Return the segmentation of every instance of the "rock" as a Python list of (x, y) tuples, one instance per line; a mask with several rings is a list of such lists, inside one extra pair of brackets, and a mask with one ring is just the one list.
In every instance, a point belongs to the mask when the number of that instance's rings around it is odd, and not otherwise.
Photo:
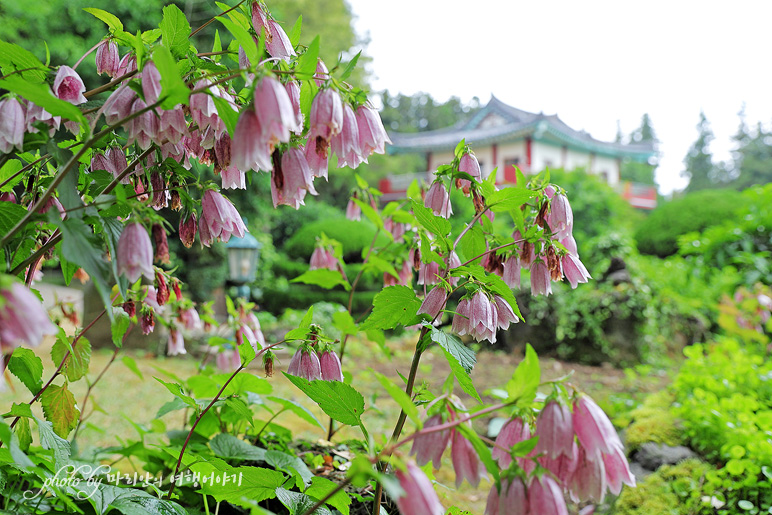
[(634, 461), (629, 462), (630, 470), (636, 480), (636, 482), (640, 482), (649, 475), (652, 474), (652, 471), (648, 470), (638, 463)]
[(635, 455), (633, 460), (649, 471), (654, 471), (663, 465), (672, 465), (689, 458), (697, 457), (697, 454), (687, 447), (683, 446), (671, 446), (649, 442), (643, 444)]

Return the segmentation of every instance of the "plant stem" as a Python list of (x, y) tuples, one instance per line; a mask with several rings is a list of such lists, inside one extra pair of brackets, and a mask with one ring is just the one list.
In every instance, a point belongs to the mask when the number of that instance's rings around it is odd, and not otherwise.
[[(189, 37), (192, 37), (202, 30), (210, 24), (215, 21), (216, 17), (213, 17), (202, 25), (193, 31), (191, 33)], [(240, 6), (247, 0), (243, 0), (231, 8), (223, 12), (217, 16), (221, 16), (227, 14)]]
[(283, 412), (286, 411), (286, 408), (282, 408), (270, 417), (269, 419), (263, 426), (254, 438), (256, 443), (257, 443), (261, 434), (274, 419)]
[(312, 507), (306, 510), (302, 515), (312, 515), (319, 508), (328, 500), (343, 489), (350, 484), (351, 480), (350, 478), (347, 478), (342, 482), (333, 490), (329, 493), (323, 498), (315, 503)]

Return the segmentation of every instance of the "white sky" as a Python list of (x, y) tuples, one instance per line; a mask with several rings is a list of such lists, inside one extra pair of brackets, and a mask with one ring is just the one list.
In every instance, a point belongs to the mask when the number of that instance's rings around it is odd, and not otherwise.
[(373, 89), (412, 94), (423, 90), (442, 102), (454, 94), (466, 102), (477, 95), (484, 105), (493, 94), (510, 105), (533, 112), (557, 113), (571, 128), (588, 130), (598, 140), (613, 141), (619, 119), (623, 133), (628, 134), (638, 126), (643, 113), (648, 112), (660, 143), (661, 159), (657, 179), (663, 194), (685, 187), (686, 181), (680, 177), (686, 152), (697, 136), (696, 127), (700, 109), (704, 110), (717, 138), (711, 146), (715, 160), (728, 160), (732, 146), (730, 138), (740, 124), (737, 114), (745, 101), (748, 124), (772, 122), (772, 0), (637, 1), (613, 0), (562, 1), (488, 0), (348, 0), (356, 17), (355, 28), (371, 40), (365, 52), (372, 57)]

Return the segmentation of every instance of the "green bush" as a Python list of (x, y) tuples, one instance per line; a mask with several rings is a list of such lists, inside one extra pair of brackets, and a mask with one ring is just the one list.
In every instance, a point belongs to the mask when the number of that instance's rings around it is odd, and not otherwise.
[[(286, 308), (305, 310), (311, 304), (324, 301), (336, 303), (346, 306), (349, 298), (349, 293), (342, 289), (328, 290), (302, 284), (293, 284), (287, 289), (270, 286), (263, 289), (263, 297), (260, 303), (261, 308), (278, 316), (282, 314)], [(376, 291), (356, 291), (353, 296), (352, 311), (356, 317), (365, 312), (372, 306)]]
[(628, 452), (633, 453), (643, 444), (648, 442), (659, 443), (671, 446), (681, 445), (682, 441), (681, 434), (677, 426), (675, 415), (669, 409), (674, 399), (673, 393), (666, 391), (661, 391), (648, 396), (644, 401), (642, 405), (633, 410), (630, 414), (632, 422), (625, 430), (625, 441)]
[[(375, 233), (375, 227), (370, 223), (364, 220), (360, 222), (349, 220), (342, 216), (333, 218), (319, 220), (305, 224), (284, 243), (284, 250), (289, 257), (307, 262), (313, 252), (317, 237), (322, 233), (342, 244), (344, 261), (361, 261), (361, 249), (368, 247)], [(380, 246), (384, 246), (388, 241), (388, 237), (383, 233), (376, 242)]]
[(677, 253), (679, 249), (679, 238), (688, 233), (701, 230), (722, 223), (729, 219), (736, 223), (743, 196), (734, 190), (706, 190), (696, 192), (660, 205), (639, 226), (635, 233), (638, 250), (642, 253), (666, 257)]

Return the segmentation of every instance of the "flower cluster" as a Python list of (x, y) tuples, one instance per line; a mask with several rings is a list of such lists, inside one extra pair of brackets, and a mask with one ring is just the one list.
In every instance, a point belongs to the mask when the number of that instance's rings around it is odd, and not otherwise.
[(454, 332), (460, 335), (468, 334), (478, 341), (487, 339), (492, 343), (496, 343), (496, 333), (498, 329), (507, 330), (511, 322), (516, 324), (519, 320), (506, 300), (499, 295), (486, 293), (483, 289), (480, 289), (469, 297), (466, 296), (459, 301), (453, 320), (452, 328)]
[(316, 380), (335, 381), (343, 381), (342, 369), (340, 359), (331, 347), (327, 346), (319, 353), (314, 345), (303, 344), (297, 349), (290, 362), (287, 372), (288, 374), (304, 378), (310, 381)]

